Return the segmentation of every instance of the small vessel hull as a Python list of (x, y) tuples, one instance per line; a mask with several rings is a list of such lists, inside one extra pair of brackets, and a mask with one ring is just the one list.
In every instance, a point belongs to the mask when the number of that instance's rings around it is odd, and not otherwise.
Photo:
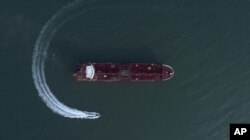
[(84, 64), (79, 64), (75, 65), (74, 70), (73, 78), (78, 81), (159, 81), (171, 79), (174, 75), (174, 71), (172, 67), (168, 65), (162, 64), (158, 64), (136, 63), (129, 64), (107, 63), (82, 63)]

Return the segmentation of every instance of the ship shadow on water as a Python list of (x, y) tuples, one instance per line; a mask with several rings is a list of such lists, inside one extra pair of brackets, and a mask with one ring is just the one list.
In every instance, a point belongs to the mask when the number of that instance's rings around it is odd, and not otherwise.
[(83, 46), (79, 46), (72, 44), (69, 42), (65, 41), (60, 48), (61, 49), (56, 50), (56, 53), (52, 54), (52, 57), (58, 57), (65, 67), (70, 71), (72, 71), (72, 68), (75, 64), (80, 63), (85, 63), (92, 62), (101, 63), (108, 62), (125, 64), (132, 63), (161, 63), (154, 54), (152, 50), (147, 46), (143, 45), (139, 45), (137, 44), (132, 46), (130, 45), (104, 46)]

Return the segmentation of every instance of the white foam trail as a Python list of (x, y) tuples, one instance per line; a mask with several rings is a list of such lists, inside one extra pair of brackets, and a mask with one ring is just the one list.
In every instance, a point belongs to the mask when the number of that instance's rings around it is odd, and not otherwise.
[(39, 95), (49, 108), (54, 112), (62, 116), (70, 118), (89, 119), (95, 119), (100, 117), (100, 114), (96, 112), (92, 112), (82, 111), (67, 106), (58, 100), (53, 94), (48, 85), (46, 81), (45, 73), (44, 71), (47, 52), (50, 42), (60, 25), (64, 24), (62, 23), (57, 23), (64, 14), (68, 12), (76, 6), (80, 1), (79, 0), (77, 1), (69, 4), (65, 6), (61, 9), (49, 20), (47, 22), (43, 27), (39, 35), (35, 44), (34, 50), (32, 58), (32, 74), (35, 86), (39, 94)]

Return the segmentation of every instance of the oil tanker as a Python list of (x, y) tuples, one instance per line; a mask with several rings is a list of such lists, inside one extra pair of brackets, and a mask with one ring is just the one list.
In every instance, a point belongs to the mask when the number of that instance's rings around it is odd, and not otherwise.
[(78, 81), (159, 81), (171, 79), (174, 75), (174, 71), (172, 67), (168, 65), (162, 64), (158, 64), (136, 63), (126, 64), (110, 63), (84, 63), (80, 64), (75, 64), (74, 69), (73, 78)]

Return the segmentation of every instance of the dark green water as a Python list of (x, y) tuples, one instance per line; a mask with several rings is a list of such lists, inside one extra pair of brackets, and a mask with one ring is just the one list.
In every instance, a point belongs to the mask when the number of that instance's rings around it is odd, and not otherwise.
[[(218, 0), (194, 1), (168, 0), (156, 1), (124, 0), (80, 2), (81, 8), (77, 7), (63, 16), (68, 20), (57, 21), (57, 24), (65, 22), (51, 39), (48, 52), (45, 70), (48, 85), (53, 93), (60, 101), (69, 106), (80, 110), (93, 111), (101, 113), (101, 118), (95, 120), (73, 119), (66, 118), (52, 112), (40, 98), (34, 85), (31, 68), (34, 46), (41, 30), (47, 21), (63, 7), (72, 1), (43, 0), (31, 1), (5, 0), (0, 2), (0, 69), (1, 81), (0, 92), (1, 96), (0, 101), (1, 116), (0, 121), (0, 140), (32, 139), (43, 140), (67, 139), (81, 140), (85, 139), (90, 140), (196, 140), (225, 140), (229, 139), (229, 123), (250, 123), (250, 90), (249, 86), (250, 82), (250, 39), (250, 1), (244, 0), (237, 1), (231, 0), (226, 1)], [(72, 65), (77, 62), (118, 62), (122, 63), (137, 62), (149, 62), (170, 64), (175, 70), (175, 77), (167, 82), (139, 83), (120, 82), (116, 83), (98, 83), (77, 82), (72, 79)]]

